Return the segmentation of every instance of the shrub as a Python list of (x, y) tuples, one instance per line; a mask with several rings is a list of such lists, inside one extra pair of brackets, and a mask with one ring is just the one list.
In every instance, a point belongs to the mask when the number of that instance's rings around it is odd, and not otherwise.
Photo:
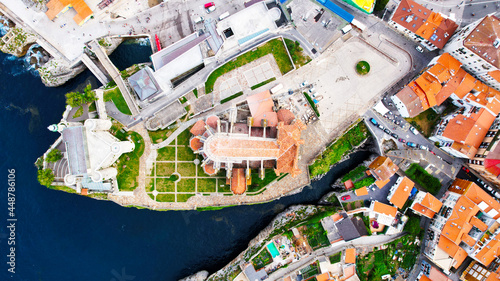
[(63, 156), (60, 150), (56, 149), (52, 149), (47, 155), (46, 159), (47, 161), (52, 163), (56, 162), (61, 159), (63, 158)]
[(55, 177), (52, 170), (50, 169), (41, 169), (43, 170), (38, 170), (37, 177), (38, 180), (41, 185), (48, 187), (50, 187), (55, 178)]

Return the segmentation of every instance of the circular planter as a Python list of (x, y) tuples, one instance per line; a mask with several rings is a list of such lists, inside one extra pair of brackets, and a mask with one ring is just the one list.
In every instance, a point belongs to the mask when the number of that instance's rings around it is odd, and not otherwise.
[(364, 61), (359, 61), (356, 65), (356, 70), (357, 74), (361, 75), (365, 75), (369, 73), (370, 69), (370, 66), (368, 62)]

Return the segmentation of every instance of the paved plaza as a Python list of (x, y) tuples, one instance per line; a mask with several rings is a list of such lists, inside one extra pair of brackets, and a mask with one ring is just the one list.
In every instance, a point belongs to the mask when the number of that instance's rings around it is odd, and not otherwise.
[(242, 89), (239, 83), (238, 84), (238, 79), (237, 77), (233, 77), (221, 83), (219, 88), (220, 94), (220, 98), (223, 99), (242, 91)]
[(269, 63), (270, 62), (266, 62), (249, 70), (244, 72), (244, 75), (248, 84), (249, 85), (253, 86), (270, 79), (274, 77), (275, 77), (275, 75)]

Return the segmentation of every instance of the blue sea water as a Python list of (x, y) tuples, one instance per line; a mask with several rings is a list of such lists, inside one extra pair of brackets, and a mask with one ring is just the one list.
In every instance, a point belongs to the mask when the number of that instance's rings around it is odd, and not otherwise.
[[(369, 156), (368, 152), (359, 152), (354, 157), (338, 166), (325, 177), (300, 193), (267, 204), (233, 207), (217, 211), (202, 212), (192, 211), (177, 211), (159, 212), (122, 207), (113, 203), (47, 189), (37, 183), (34, 162), (57, 138), (58, 134), (49, 132), (45, 127), (59, 121), (64, 110), (64, 93), (83, 88), (87, 82), (96, 83), (90, 72), (86, 71), (62, 87), (46, 88), (32, 70), (27, 70), (23, 60), (0, 53), (0, 197), (0, 280), (72, 280), (139, 281), (176, 280), (204, 269), (212, 273), (228, 263), (247, 247), (249, 241), (280, 212), (290, 205), (315, 202), (328, 191), (330, 182)], [(7, 187), (8, 169), (15, 169), (16, 180), (15, 203), (15, 273), (8, 272), (9, 241)]]

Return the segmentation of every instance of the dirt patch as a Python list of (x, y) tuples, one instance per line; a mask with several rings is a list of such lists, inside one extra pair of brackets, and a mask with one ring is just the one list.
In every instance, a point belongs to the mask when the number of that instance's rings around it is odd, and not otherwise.
[(149, 7), (153, 7), (161, 3), (163, 1), (159, 0), (148, 0), (148, 5)]

